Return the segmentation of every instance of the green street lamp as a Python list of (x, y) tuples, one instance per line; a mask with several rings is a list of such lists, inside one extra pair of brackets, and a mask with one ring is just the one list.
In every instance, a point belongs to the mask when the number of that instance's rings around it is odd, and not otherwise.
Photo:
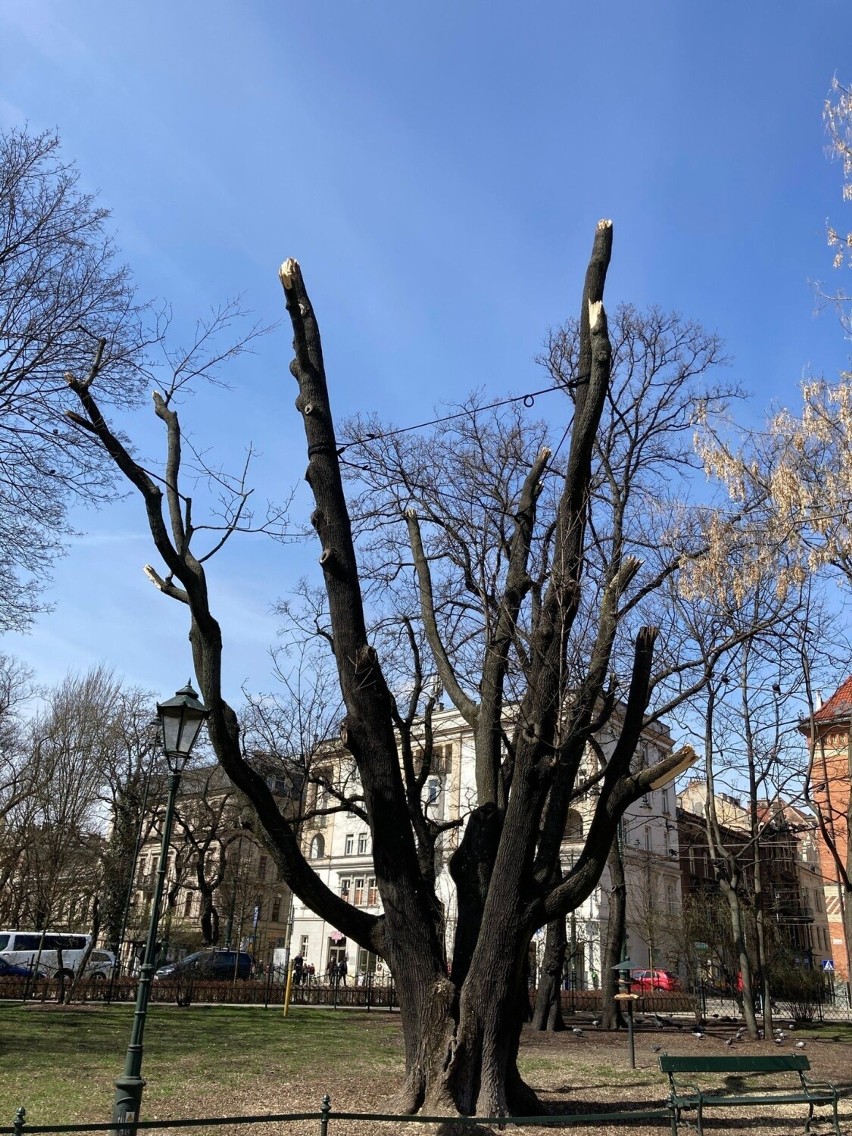
[(189, 681), (174, 697), (156, 706), (162, 743), (170, 775), (156, 883), (152, 901), (148, 934), (139, 978), (133, 1023), (123, 1075), (115, 1081), (116, 1090), (113, 1108), (114, 1136), (132, 1136), (136, 1131), (145, 1080), (141, 1076), (144, 1027), (154, 969), (159, 913), (163, 893), (176, 798), (180, 780), (200, 731), (210, 711), (201, 702)]

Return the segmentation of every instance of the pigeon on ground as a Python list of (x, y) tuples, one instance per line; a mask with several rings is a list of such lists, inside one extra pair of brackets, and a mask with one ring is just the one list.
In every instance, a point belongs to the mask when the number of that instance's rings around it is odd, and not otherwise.
[(584, 1032), (581, 1028), (573, 1027), (571, 1032), (577, 1036), (583, 1036)]
[(799, 1049), (801, 1049), (805, 1048), (806, 1044), (806, 1042), (802, 1040), (798, 1040), (800, 1041), (797, 1041), (795, 1047)]
[(658, 1053), (663, 1049), (662, 1045), (654, 1044), (650, 1046), (652, 1047), (651, 1048), (654, 1053)]

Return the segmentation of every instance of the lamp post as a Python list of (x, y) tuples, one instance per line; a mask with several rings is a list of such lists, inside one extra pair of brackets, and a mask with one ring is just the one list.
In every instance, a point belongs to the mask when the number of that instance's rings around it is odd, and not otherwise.
[(181, 777), (201, 728), (210, 711), (200, 701), (190, 682), (173, 697), (156, 707), (161, 729), (161, 738), (170, 776), (157, 876), (152, 902), (148, 932), (138, 985), (134, 1016), (123, 1075), (115, 1081), (116, 1090), (113, 1109), (114, 1134), (118, 1136), (135, 1133), (145, 1081), (141, 1076), (144, 1027), (154, 968), (160, 904), (162, 899), (176, 797)]

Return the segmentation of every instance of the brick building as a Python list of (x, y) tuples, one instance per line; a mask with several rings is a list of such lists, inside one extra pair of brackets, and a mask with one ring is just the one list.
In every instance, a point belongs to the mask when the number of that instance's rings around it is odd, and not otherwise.
[(849, 832), (850, 778), (852, 759), (850, 752), (850, 724), (852, 720), (852, 677), (849, 677), (810, 718), (802, 722), (799, 728), (808, 740), (810, 752), (809, 786), (811, 799), (821, 822), (816, 835), (829, 929), (832, 963), (839, 978), (849, 981), (849, 951), (844, 928), (844, 911), (851, 899), (848, 870), (850, 859)]

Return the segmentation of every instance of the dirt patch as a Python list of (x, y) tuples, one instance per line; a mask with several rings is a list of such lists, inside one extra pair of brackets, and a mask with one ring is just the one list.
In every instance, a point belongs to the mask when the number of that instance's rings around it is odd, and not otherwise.
[[(596, 1030), (589, 1022), (577, 1019), (567, 1031), (556, 1034), (524, 1030), (520, 1061), (523, 1074), (552, 1114), (630, 1113), (664, 1105), (669, 1083), (659, 1068), (659, 1054), (727, 1054), (806, 1053), (811, 1063), (813, 1077), (835, 1083), (846, 1097), (841, 1103), (841, 1131), (852, 1136), (852, 1045), (847, 1034), (818, 1036), (809, 1029), (786, 1031), (779, 1042), (747, 1042), (738, 1037), (736, 1024), (712, 1024), (698, 1038), (687, 1020), (679, 1028), (637, 1028), (635, 1035), (635, 1069), (630, 1066), (627, 1033)], [(290, 1074), (283, 1083), (263, 1074), (229, 1093), (224, 1114), (319, 1110), (323, 1090), (329, 1094), (332, 1104), (330, 1136), (400, 1136), (400, 1125), (335, 1118), (335, 1112), (396, 1112), (395, 1098), (402, 1066), (402, 1034), (397, 1035), (399, 1066), (366, 1071), (344, 1054), (334, 1055), (322, 1069), (305, 1070), (303, 1076)], [(778, 1136), (803, 1130), (807, 1106), (791, 1105), (771, 1108), (720, 1109), (706, 1117), (705, 1126), (710, 1133), (724, 1129)], [(625, 1136), (670, 1131), (667, 1116), (654, 1120), (595, 1122), (575, 1130)], [(316, 1121), (280, 1127), (281, 1136), (316, 1136)], [(373, 1021), (359, 1022), (359, 1029), (387, 1029), (387, 1019), (377, 1016)], [(483, 1130), (453, 1126), (453, 1136), (482, 1134)], [(419, 1123), (402, 1136), (427, 1136)], [(554, 1128), (530, 1127), (530, 1136), (543, 1136)], [(216, 1112), (213, 1086), (206, 1102)], [(266, 1125), (250, 1135), (270, 1134)], [(186, 1101), (187, 1110), (197, 1109), (197, 1102)]]

